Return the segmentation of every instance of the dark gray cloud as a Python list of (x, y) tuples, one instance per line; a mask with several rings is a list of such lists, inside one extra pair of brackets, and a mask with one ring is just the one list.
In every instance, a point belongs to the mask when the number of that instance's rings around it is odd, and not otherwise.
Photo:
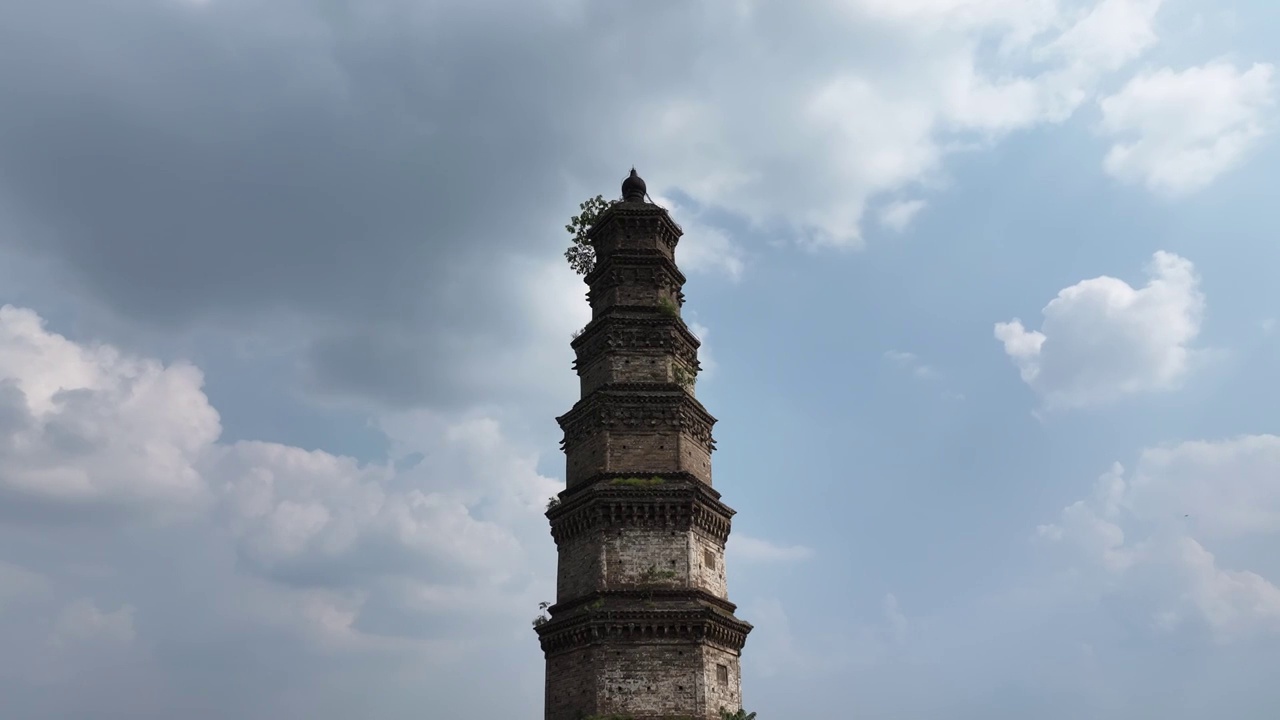
[[(1055, 116), (1012, 84), (952, 73), (973, 60), (973, 37), (1024, 26), (1047, 32), (1055, 25), (1036, 13), (997, 6), (959, 13), (953, 27), (939, 28), (923, 8), (864, 3), (657, 2), (640, 5), (554, 0), (503, 4), (377, 1), (139, 0), (60, 3), (14, 0), (0, 10), (0, 197), (5, 224), (0, 246), (52, 260), (66, 286), (135, 323), (176, 331), (216, 317), (234, 323), (270, 312), (311, 347), (307, 371), (315, 388), (401, 406), (457, 403), (487, 392), (458, 370), (472, 353), (535, 353), (528, 298), (518, 265), (491, 262), (517, 255), (557, 263), (564, 220), (586, 194), (613, 194), (629, 163), (650, 175), (652, 191), (678, 187), (711, 207), (798, 227), (796, 235), (855, 245), (868, 199), (926, 180), (944, 153), (933, 135), (971, 129), (986, 136)], [(1045, 96), (1067, 90), (1051, 78)]]
[[(215, 3), (195, 8), (179, 2), (80, 3), (77, 24), (67, 25), (65, 5), (6, 3), (0, 36), (0, 90), (8, 109), (0, 127), (0, 164), (6, 196), (34, 231), (15, 235), (57, 255), (104, 299), (128, 314), (154, 321), (178, 321), (199, 313), (252, 309), (279, 303), (330, 313), (365, 315), (373, 308), (405, 312), (422, 291), (450, 276), (460, 254), (503, 251), (530, 241), (503, 219), (526, 217), (548, 199), (544, 179), (558, 156), (555, 84), (526, 82), (555, 75), (554, 58), (545, 58), (497, 24), (483, 48), (445, 24), (405, 26), (397, 16), (368, 22), (334, 13), (318, 15), (297, 4)], [(526, 178), (524, 171), (542, 167), (542, 177)]]
[[(515, 253), (554, 259), (563, 240), (560, 226), (576, 200), (570, 191), (592, 154), (609, 155), (608, 138), (626, 137), (611, 121), (624, 88), (599, 84), (600, 69), (582, 64), (573, 46), (577, 25), (515, 4), (494, 20), (461, 6), (406, 3), (78, 2), (69, 24), (67, 6), (38, 2), (6, 3), (0, 15), (0, 197), (9, 217), (4, 242), (59, 263), (65, 280), (134, 322), (176, 329), (207, 319), (282, 310), (311, 322), (318, 383), (400, 404), (442, 399), (431, 392), (457, 360), (437, 338), (466, 333), (518, 340), (524, 319), (504, 268), (490, 269), (488, 261)], [(610, 186), (623, 174), (625, 160), (613, 161)]]

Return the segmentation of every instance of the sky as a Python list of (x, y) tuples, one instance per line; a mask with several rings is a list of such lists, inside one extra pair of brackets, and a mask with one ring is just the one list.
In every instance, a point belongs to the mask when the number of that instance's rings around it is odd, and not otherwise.
[(676, 257), (687, 276), (685, 318), (703, 341), (698, 396), (716, 418), (715, 486), (737, 511), (728, 556), (730, 597), (754, 628), (743, 654), (744, 705), (765, 720), (809, 716), (904, 720), (1269, 720), (1280, 703), (1280, 535), (1280, 316), (1275, 67), (1280, 4), (1260, 0), (720, 0), (617, 3), (580, 0), (8, 0), (0, 5), (0, 695), (0, 715), (19, 720), (541, 718), (543, 659), (530, 621), (554, 594), (555, 548), (542, 511), (565, 477), (556, 418), (578, 399), (569, 339), (589, 318), (584, 285), (564, 261), (567, 219), (588, 196), (614, 197), (633, 164), (685, 232)]

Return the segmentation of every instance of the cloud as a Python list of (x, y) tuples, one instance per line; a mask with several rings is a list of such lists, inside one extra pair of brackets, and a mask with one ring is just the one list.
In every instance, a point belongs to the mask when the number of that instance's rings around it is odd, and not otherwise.
[[(941, 380), (943, 375), (937, 368), (925, 362), (916, 354), (908, 351), (888, 350), (883, 355), (885, 360), (902, 369), (918, 380), (924, 382), (937, 382)], [(951, 389), (943, 388), (939, 396), (946, 402), (958, 402), (966, 399), (964, 394)]]
[(694, 273), (718, 273), (735, 282), (741, 280), (745, 269), (745, 262), (742, 252), (723, 231), (704, 226), (686, 224), (684, 224), (685, 235), (681, 240), (679, 261), (681, 269)]
[(1150, 448), (1143, 451), (1137, 473), (1130, 483), (1131, 502), (1149, 520), (1191, 514), (1196, 531), (1214, 539), (1280, 532), (1280, 454), (1280, 438), (1270, 435), (1255, 435), (1224, 441), (1190, 441), (1167, 447)]
[(698, 379), (703, 380), (709, 379), (715, 375), (718, 367), (707, 343), (707, 338), (710, 332), (709, 328), (702, 324), (695, 321), (688, 321), (688, 328), (701, 343), (698, 350), (698, 357), (701, 368)]
[(1270, 111), (1275, 102), (1274, 66), (1259, 62), (1243, 70), (1226, 61), (1220, 60), (1181, 71), (1165, 68), (1138, 74), (1116, 93), (1100, 100), (1102, 132), (1115, 140), (1105, 158), (1104, 167), (1109, 174), (1122, 181), (1142, 184), (1151, 190), (1169, 196), (1182, 196), (1202, 189), (1242, 161), (1264, 135), (1270, 124)]
[[(222, 497), (219, 519), (242, 562), (242, 569), (287, 587), (320, 592), (309, 596), (326, 613), (316, 616), (356, 640), (449, 636), (485, 615), (508, 616), (536, 602), (530, 594), (554, 575), (545, 553), (530, 553), (531, 547), (550, 552), (542, 513), (547, 499), (564, 486), (536, 472), (537, 455), (516, 453), (495, 420), (483, 417), (452, 419), (421, 412), (389, 417), (383, 424), (392, 438), (415, 438), (396, 442), (398, 450), (422, 453), (423, 461), (397, 471), (393, 465), (360, 465), (348, 458), (271, 443), (243, 442), (211, 448), (205, 474)], [(458, 630), (447, 630), (446, 617)]]
[(104, 611), (98, 608), (92, 600), (83, 597), (65, 606), (59, 615), (54, 625), (51, 638), (53, 644), (60, 647), (84, 643), (102, 643), (112, 645), (127, 645), (133, 642), (135, 635), (133, 616), (135, 609), (131, 606), (125, 605), (113, 611)]
[(1229, 551), (1237, 563), (1255, 563), (1276, 571), (1268, 556), (1246, 551), (1236, 542), (1248, 538), (1270, 538), (1280, 531), (1280, 436), (1258, 435), (1219, 441), (1195, 441), (1143, 450), (1132, 473), (1118, 464), (1099, 478), (1090, 496), (1065, 508), (1057, 522), (1038, 528), (1039, 537), (1074, 549), (1078, 569), (1093, 571), (1091, 587), (1098, 592), (1121, 598), (1139, 607), (1152, 631), (1169, 632), (1185, 626), (1203, 626), (1220, 643), (1246, 639), (1259, 633), (1280, 633), (1280, 588), (1255, 570), (1224, 568), (1205, 544), (1214, 543)]
[(748, 672), (759, 673), (763, 678), (836, 677), (849, 670), (850, 663), (877, 656), (881, 651), (872, 626), (860, 626), (848, 635), (828, 632), (819, 637), (813, 637), (794, 628), (790, 616), (781, 600), (775, 597), (753, 599), (742, 611), (742, 617), (749, 617), (755, 626), (749, 640), (752, 651), (744, 654), (744, 664)]
[(925, 379), (937, 377), (937, 371), (923, 361), (913, 353), (904, 351), (890, 350), (884, 353), (884, 358), (898, 366), (905, 369), (918, 378)]
[(751, 605), (747, 612), (759, 629), (752, 632), (751, 643), (756, 652), (744, 659), (744, 663), (752, 663), (764, 677), (774, 677), (784, 672), (802, 667), (809, 668), (815, 664), (810, 656), (811, 651), (800, 642), (792, 630), (790, 620), (782, 603), (776, 598), (759, 599)]
[(35, 312), (6, 305), (0, 308), (0, 492), (7, 494), (13, 513), (34, 503), (50, 509), (130, 508), (160, 513), (191, 508), (206, 500), (206, 488), (196, 467), (203, 450), (221, 433), (219, 418), (201, 391), (202, 375), (193, 367), (179, 363), (166, 367), (152, 360), (125, 357), (109, 346), (84, 347), (46, 330)]
[(746, 264), (745, 255), (740, 245), (732, 240), (725, 231), (700, 221), (699, 214), (666, 197), (659, 195), (650, 197), (654, 202), (668, 210), (672, 217), (678, 221), (684, 233), (679, 242), (676, 259), (682, 271), (692, 274), (718, 274), (736, 283), (742, 279)]
[(481, 302), (503, 317), (494, 321), (474, 315), (466, 300), (480, 291), (468, 288), (460, 275), (434, 294), (438, 302), (429, 317), (372, 315), (357, 325), (336, 324), (308, 342), (302, 367), (308, 390), (316, 395), (350, 401), (370, 400), (374, 406), (398, 411), (427, 407), (462, 411), (474, 404), (497, 403), (513, 405), (536, 403), (566, 397), (578, 386), (570, 368), (574, 357), (567, 338), (590, 319), (590, 307), (585, 301), (586, 286), (558, 258), (536, 261), (509, 255), (487, 259), (488, 272), (504, 279), (504, 285), (483, 291), (490, 296)]
[(41, 574), (20, 566), (0, 561), (0, 613), (4, 612), (6, 605), (43, 593), (49, 589), (47, 579)]
[(1040, 331), (1026, 329), (1019, 319), (995, 324), (995, 336), (1018, 368), (1023, 381), (1039, 393), (1048, 407), (1076, 407), (1107, 402), (1130, 394), (1169, 390), (1178, 387), (1191, 369), (1195, 349), (1191, 345), (1199, 334), (1205, 302), (1193, 263), (1172, 253), (1157, 252), (1147, 270), (1148, 284), (1136, 289), (1120, 279), (1104, 276), (1083, 281), (1064, 289), (1043, 310), (1044, 322)]
[(902, 611), (895, 595), (891, 593), (885, 596), (883, 600), (883, 609), (887, 626), (894, 641), (900, 643), (904, 641), (910, 626), (909, 620)]
[(303, 584), (337, 585), (363, 581), (362, 575), (403, 574), (424, 577), (445, 577), (466, 571), (494, 569), (495, 558), (514, 560), (522, 553), (518, 543), (501, 526), (475, 520), (464, 502), (443, 493), (409, 489), (398, 493), (384, 488), (395, 478), (385, 467), (360, 467), (350, 459), (268, 443), (247, 442), (219, 448), (207, 474), (222, 481), (229, 523), (245, 559), (268, 575)]
[[(561, 363), (568, 349), (545, 345), (532, 297), (563, 297), (580, 305), (582, 289), (542, 268), (560, 263), (564, 220), (583, 196), (614, 193), (628, 162), (645, 169), (654, 196), (678, 189), (698, 207), (739, 216), (782, 236), (816, 246), (855, 247), (861, 243), (864, 209), (880, 199), (934, 186), (950, 153), (1022, 128), (1061, 121), (1094, 93), (1099, 78), (1150, 46), (1155, 2), (938, 2), (752, 3), (718, 0), (705, 7), (616, 6), (593, 12), (558, 0), (509, 5), (495, 22), (460, 4), (425, 12), (415, 2), (377, 0), (352, 14), (294, 1), (253, 9), (243, 3), (87, 5), (80, 37), (48, 3), (26, 0), (0, 9), (0, 91), (13, 100), (0, 141), (0, 198), (8, 225), (0, 238), (7, 261), (47, 264), (52, 285), (86, 298), (104, 313), (163, 332), (232, 323), (309, 349), (305, 371), (312, 389), (399, 408), (463, 404), (462, 396), (526, 390), (541, 363), (504, 367), (496, 358), (518, 355)], [(739, 278), (747, 265), (737, 241), (693, 215), (685, 256), (689, 270)], [(890, 226), (904, 224), (920, 199), (887, 208)], [(480, 373), (512, 380), (507, 388), (481, 388)], [(652, 53), (653, 37), (671, 38), (662, 54)], [(581, 325), (561, 318), (565, 333)]]
[(884, 227), (898, 233), (905, 231), (917, 214), (924, 209), (927, 203), (923, 200), (915, 199), (914, 200), (894, 201), (881, 208), (879, 216), (880, 224)]
[[(112, 665), (106, 646), (120, 647), (119, 662), (131, 681), (180, 688), (190, 664), (157, 667), (156, 658), (184, 653), (192, 642), (245, 664), (264, 647), (255, 638), (274, 638), (276, 654), (319, 652), (360, 657), (397, 652), (401, 662), (420, 662), (463, 640), (479, 648), (525, 626), (527, 610), (551, 589), (555, 559), (542, 512), (546, 499), (564, 486), (537, 473), (537, 454), (519, 451), (493, 418), (416, 412), (388, 415), (383, 421), (398, 457), (416, 454), (420, 462), (360, 464), (352, 459), (270, 442), (222, 442), (216, 414), (203, 393), (198, 369), (125, 354), (110, 346), (81, 344), (49, 331), (34, 311), (0, 308), (0, 376), (8, 390), (0, 468), (7, 508), (0, 521), (0, 632), (15, 638), (11, 653), (39, 656), (26, 670), (0, 662), (0, 693), (16, 697), (7, 682), (75, 683)], [(80, 685), (73, 697), (40, 700), (44, 713), (59, 702), (84, 703), (98, 691)], [(19, 512), (36, 501), (53, 523)], [(30, 543), (29, 525), (40, 527), (40, 544)], [(109, 705), (125, 713), (129, 705), (116, 700)]]
[(735, 532), (731, 537), (727, 549), (736, 560), (752, 563), (782, 563), (795, 562), (811, 558), (814, 553), (811, 548), (800, 545), (783, 546), (764, 540), (743, 535)]
[(1117, 70), (1139, 57), (1158, 41), (1154, 26), (1154, 20), (1164, 0), (1105, 0), (1081, 12), (1080, 20), (1043, 49), (1044, 56), (1058, 54), (1073, 61), (1083, 69)]
[(802, 622), (796, 626), (783, 600), (777, 597), (756, 597), (745, 605), (741, 615), (750, 619), (755, 626), (749, 640), (751, 651), (743, 654), (745, 672), (793, 684), (812, 677), (826, 681), (854, 676), (864, 680), (868, 674), (883, 672), (911, 639), (911, 621), (901, 610), (896, 596), (888, 592), (867, 613), (845, 606), (837, 620), (813, 624)]
[[(585, 287), (562, 263), (565, 219), (585, 196), (614, 195), (629, 163), (639, 166), (655, 198), (681, 196), (674, 218), (688, 230), (678, 256), (687, 272), (739, 281), (750, 271), (750, 248), (711, 219), (733, 215), (770, 236), (813, 246), (859, 247), (868, 206), (891, 228), (907, 227), (957, 148), (988, 145), (1010, 131), (1061, 121), (1094, 94), (1098, 79), (1150, 44), (1150, 17), (1139, 12), (1117, 16), (1133, 27), (1119, 38), (1147, 39), (1099, 59), (1093, 36), (1114, 28), (1088, 19), (1116, 2), (1091, 2), (802, 3), (786, 5), (718, 0), (706, 8), (617, 6), (596, 12), (556, 0), (514, 5), (484, 22), (466, 5), (429, 12), (402, 0), (374, 0), (355, 14), (292, 1), (250, 11), (244, 3), (93, 5), (84, 9), (82, 38), (46, 2), (9, 2), (0, 13), (0, 92), (15, 100), (0, 135), (1, 260), (21, 276), (37, 265), (59, 295), (30, 301), (81, 298), (86, 332), (119, 339), (140, 326), (162, 339), (238, 328), (237, 347), (277, 345), (304, 356), (289, 380), (310, 396), (375, 412), (430, 407), (457, 414), (476, 404), (523, 409), (522, 423), (549, 415), (573, 393), (572, 352), (563, 339), (586, 322)], [(652, 54), (652, 37), (669, 37), (662, 54)], [(1002, 49), (987, 58), (988, 40)]]

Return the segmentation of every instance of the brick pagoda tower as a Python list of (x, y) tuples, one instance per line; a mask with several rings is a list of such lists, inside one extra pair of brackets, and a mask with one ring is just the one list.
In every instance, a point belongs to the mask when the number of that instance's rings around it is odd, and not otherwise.
[(582, 398), (558, 421), (564, 432), (563, 447), (567, 457), (567, 488), (546, 512), (559, 555), (556, 603), (549, 608), (550, 619), (536, 628), (546, 657), (545, 720), (579, 720), (596, 716), (618, 716), (636, 720), (719, 719), (719, 709), (741, 709), (739, 657), (751, 625), (734, 617), (735, 606), (727, 600), (724, 553), (733, 513), (712, 487), (713, 418), (693, 395), (699, 343), (680, 317), (685, 279), (674, 262), (674, 251), (682, 231), (663, 208), (646, 201), (645, 184), (633, 170), (622, 186), (623, 200), (603, 212), (587, 236), (596, 253), (595, 269), (585, 277), (593, 319), (573, 342)]

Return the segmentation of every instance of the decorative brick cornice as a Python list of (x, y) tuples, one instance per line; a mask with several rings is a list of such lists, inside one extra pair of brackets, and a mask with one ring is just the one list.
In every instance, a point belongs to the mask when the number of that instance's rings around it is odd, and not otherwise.
[(565, 434), (560, 446), (566, 450), (598, 433), (612, 431), (655, 431), (674, 430), (682, 432), (705, 447), (709, 453), (716, 447), (711, 430), (716, 421), (695, 398), (668, 383), (619, 383), (601, 386), (582, 399), (568, 413), (556, 419)]
[(587, 234), (587, 242), (593, 245), (600, 239), (616, 233), (626, 235), (656, 237), (673, 250), (684, 231), (672, 220), (665, 209), (651, 203), (618, 203), (611, 206), (602, 213)]
[[(721, 493), (694, 474), (684, 471), (650, 470), (632, 470), (622, 474), (612, 470), (607, 473), (596, 473), (573, 484), (573, 487), (565, 489), (557, 496), (566, 503), (589, 491), (597, 484), (612, 484), (608, 481), (623, 478), (652, 478), (657, 475), (674, 483), (686, 482), (697, 486), (700, 490), (718, 502), (721, 497)], [(613, 483), (613, 489), (620, 487), (636, 492), (659, 492), (645, 487), (634, 488), (629, 487), (624, 484)]]
[(752, 628), (750, 624), (709, 606), (695, 608), (604, 610), (582, 613), (560, 619), (553, 619), (536, 628), (544, 653), (549, 656), (593, 644), (626, 642), (647, 643), (666, 641), (706, 643), (719, 646), (734, 652), (740, 652)]
[[(695, 485), (700, 491), (718, 502), (721, 498), (721, 493), (694, 474), (686, 471), (678, 471), (674, 472), (654, 469), (638, 469), (625, 472), (612, 471), (608, 472), (600, 472), (583, 479), (573, 487), (561, 492), (558, 497), (566, 503), (576, 499), (580, 495), (584, 495), (596, 485), (611, 485), (609, 481), (632, 477), (645, 478), (659, 476), (674, 483), (686, 483)], [(625, 490), (644, 491), (650, 490), (643, 487), (635, 488), (624, 484), (612, 483), (612, 490), (621, 487)]]
[(630, 318), (669, 319), (683, 325), (682, 317), (672, 315), (666, 310), (655, 304), (614, 304), (600, 309), (593, 317), (584, 328), (581, 336), (586, 334), (590, 329), (606, 324), (615, 318)]
[(614, 480), (599, 480), (569, 495), (546, 513), (551, 525), (551, 533), (557, 544), (601, 529), (623, 527), (668, 529), (681, 531), (697, 528), (723, 544), (728, 540), (734, 511), (719, 500), (719, 494), (701, 482), (673, 479), (650, 485), (615, 484)]
[(700, 367), (698, 360), (698, 350), (700, 342), (679, 319), (667, 315), (632, 317), (616, 314), (612, 314), (605, 319), (593, 323), (571, 343), (576, 355), (574, 369), (579, 371), (604, 356), (616, 353), (651, 354), (658, 353), (672, 353), (678, 359), (696, 372)]
[[(591, 272), (584, 276), (584, 281), (595, 290), (612, 287), (628, 282), (635, 283), (649, 280), (660, 281), (664, 275), (667, 279), (666, 285), (680, 288), (686, 283), (687, 279), (670, 256), (658, 251), (639, 248), (629, 248), (611, 254), (597, 263)], [(634, 274), (637, 272), (653, 273), (641, 277)]]
[(681, 289), (687, 280), (671, 258), (659, 253), (649, 254), (639, 254), (618, 252), (599, 263), (586, 279), (589, 286), (588, 299), (591, 304), (597, 293), (623, 285), (640, 285), (668, 291), (677, 296), (683, 296)]
[(699, 588), (682, 588), (656, 587), (639, 589), (618, 589), (594, 592), (572, 600), (552, 605), (547, 611), (554, 618), (567, 617), (575, 612), (596, 611), (609, 607), (633, 608), (641, 604), (683, 602), (699, 603), (718, 608), (725, 613), (733, 614), (738, 607), (733, 603)]

